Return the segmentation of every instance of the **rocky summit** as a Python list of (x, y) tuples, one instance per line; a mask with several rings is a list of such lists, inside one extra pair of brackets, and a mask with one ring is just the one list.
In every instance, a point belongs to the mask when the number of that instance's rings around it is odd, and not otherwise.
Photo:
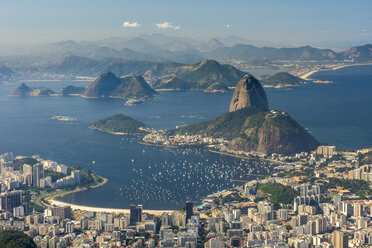
[(128, 99), (150, 99), (157, 94), (147, 83), (142, 76), (132, 76), (120, 78), (111, 72), (108, 72), (101, 75), (84, 90), (82, 96), (88, 98), (101, 98), (108, 97)]
[(266, 94), (263, 88), (256, 78), (251, 75), (246, 75), (240, 80), (236, 86), (230, 105), (229, 111), (232, 112), (243, 108), (250, 107), (254, 107), (266, 111), (268, 110), (268, 103)]

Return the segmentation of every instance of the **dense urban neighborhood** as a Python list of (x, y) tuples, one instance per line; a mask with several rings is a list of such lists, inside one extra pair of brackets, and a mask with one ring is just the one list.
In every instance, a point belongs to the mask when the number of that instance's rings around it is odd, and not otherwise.
[[(242, 183), (238, 187), (221, 191), (206, 197), (200, 202), (185, 201), (185, 208), (178, 210), (146, 211), (146, 206), (132, 204), (125, 209), (98, 209), (94, 211), (62, 204), (50, 204), (58, 194), (79, 188), (92, 186), (103, 182), (97, 175), (35, 156), (31, 157), (16, 157), (11, 153), (1, 155), (1, 188), (0, 203), (1, 211), (0, 229), (24, 232), (32, 239), (38, 247), (171, 247), (280, 247), (370, 247), (372, 243), (372, 232), (371, 225), (372, 207), (371, 194), (372, 170), (371, 159), (372, 149), (365, 149), (354, 151), (341, 151), (332, 146), (319, 146), (316, 151), (288, 156), (277, 154), (235, 154), (244, 157), (254, 156), (269, 160), (276, 165), (274, 174)], [(189, 142), (195, 140), (213, 144), (215, 140), (188, 137)]]

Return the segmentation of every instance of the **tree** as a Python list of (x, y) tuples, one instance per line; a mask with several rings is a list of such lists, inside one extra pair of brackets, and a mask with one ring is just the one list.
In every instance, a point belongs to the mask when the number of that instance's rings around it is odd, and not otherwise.
[(18, 231), (15, 231), (8, 230), (4, 231), (0, 231), (0, 247), (3, 248), (37, 248), (37, 247), (33, 240), (28, 236), (22, 232)]

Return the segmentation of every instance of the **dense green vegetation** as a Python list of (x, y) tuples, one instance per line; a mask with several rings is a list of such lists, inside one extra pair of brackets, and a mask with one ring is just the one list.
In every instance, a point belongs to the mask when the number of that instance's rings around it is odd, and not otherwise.
[(280, 72), (273, 75), (272, 76), (260, 81), (263, 86), (285, 86), (283, 85), (290, 86), (298, 86), (306, 82), (308, 82), (307, 81), (295, 76), (290, 74), (286, 72)]
[(186, 90), (186, 89), (199, 90), (213, 91), (218, 90), (227, 90), (229, 86), (235, 86), (240, 79), (247, 73), (241, 71), (230, 65), (223, 65), (214, 60), (207, 60), (190, 66), (180, 66), (173, 72), (174, 76), (170, 78), (168, 77), (157, 82), (157, 88), (169, 89)]
[(46, 177), (51, 176), (52, 180), (52, 182), (58, 181), (57, 180), (62, 178), (66, 176), (65, 174), (59, 172), (47, 170), (44, 170), (44, 176)]
[(325, 181), (321, 187), (321, 191), (325, 193), (325, 190), (329, 188), (344, 187), (342, 188), (347, 189), (350, 191), (363, 198), (366, 198), (372, 196), (372, 189), (370, 188), (370, 184), (366, 181), (362, 180), (358, 180), (354, 179), (352, 180), (335, 178), (330, 178), (327, 183)]
[(258, 189), (265, 193), (265, 198), (269, 200), (271, 203), (276, 204), (293, 204), (293, 201), (295, 197), (299, 195), (299, 193), (295, 190), (292, 187), (283, 185), (278, 183), (265, 183), (260, 185)]
[(98, 121), (92, 126), (95, 128), (103, 131), (112, 132), (116, 132), (128, 134), (132, 134), (143, 133), (146, 131), (138, 129), (147, 127), (144, 123), (137, 121), (132, 118), (122, 114), (118, 114), (118, 115), (111, 116)]
[(9, 230), (5, 231), (1, 231), (0, 234), (0, 247), (3, 248), (35, 248), (37, 247), (33, 240), (27, 235), (22, 232), (18, 231), (14, 231)]
[(77, 94), (79, 95), (83, 93), (85, 89), (85, 87), (79, 87), (70, 85), (68, 86), (67, 86), (63, 88), (58, 91), (59, 94), (64, 96), (69, 95), (73, 95)]
[(226, 113), (211, 120), (200, 123), (167, 131), (168, 135), (183, 134), (197, 134), (217, 138), (223, 138), (227, 140), (231, 140), (231, 148), (237, 150), (253, 151), (256, 150), (267, 153), (271, 153), (292, 154), (304, 151), (312, 151), (320, 144), (309, 133), (286, 113), (277, 111), (271, 111), (263, 112), (256, 108), (248, 107), (232, 112)]
[(278, 173), (277, 177), (283, 177), (288, 178), (296, 176), (305, 176), (310, 177), (314, 176), (314, 169), (310, 168), (307, 168), (301, 171), (286, 171)]
[(226, 196), (222, 198), (221, 203), (222, 205), (229, 202), (235, 202), (233, 201), (240, 202), (250, 201), (249, 199), (241, 196), (240, 194), (236, 193), (231, 193), (233, 194), (226, 195)]
[(159, 89), (166, 89), (183, 90), (187, 90), (191, 88), (191, 84), (177, 77), (172, 77), (171, 79), (163, 80), (161, 80), (161, 84), (160, 84), (156, 87)]
[(215, 118), (214, 119), (197, 124), (192, 125), (178, 128), (178, 129), (169, 130), (168, 134), (172, 135), (177, 134), (200, 134), (209, 136), (214, 137), (219, 137), (228, 139), (232, 139), (238, 136), (240, 132), (247, 117), (254, 115), (260, 112), (260, 110), (256, 108), (246, 108), (236, 111), (224, 114)]

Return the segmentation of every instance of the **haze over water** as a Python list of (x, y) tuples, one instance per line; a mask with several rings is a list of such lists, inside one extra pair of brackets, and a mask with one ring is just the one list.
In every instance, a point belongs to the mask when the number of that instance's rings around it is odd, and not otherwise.
[[(139, 145), (134, 139), (102, 133), (88, 128), (98, 119), (118, 113), (123, 113), (143, 122), (156, 129), (167, 129), (182, 125), (195, 123), (212, 118), (227, 111), (233, 91), (217, 94), (197, 92), (161, 92), (153, 101), (130, 107), (123, 105), (123, 101), (116, 99), (93, 100), (76, 97), (36, 97), (14, 98), (6, 96), (17, 88), (18, 84), (0, 85), (0, 153), (12, 151), (17, 155), (29, 155), (38, 154), (45, 159), (50, 159), (71, 166), (75, 165), (90, 169), (109, 179), (109, 183), (100, 188), (65, 196), (64, 201), (84, 205), (120, 208), (127, 208), (131, 202), (143, 203), (146, 209), (178, 208), (183, 205), (186, 199), (196, 199), (220, 189), (228, 188), (233, 185), (232, 178), (238, 179), (241, 173), (247, 173), (248, 168), (253, 168), (251, 173), (268, 173), (253, 161), (242, 162), (238, 159), (210, 153), (201, 149), (170, 149)], [(334, 81), (334, 84), (320, 85), (313, 84), (291, 89), (266, 89), (271, 108), (286, 111), (303, 126), (310, 129), (312, 133), (318, 140), (344, 148), (360, 148), (372, 146), (372, 96), (372, 66), (359, 66), (314, 74), (312, 78)], [(68, 85), (86, 85), (88, 82), (29, 82), (29, 86), (42, 86), (55, 89)], [(50, 118), (55, 115), (69, 116), (77, 120), (64, 122)], [(92, 161), (97, 161), (93, 166)]]

